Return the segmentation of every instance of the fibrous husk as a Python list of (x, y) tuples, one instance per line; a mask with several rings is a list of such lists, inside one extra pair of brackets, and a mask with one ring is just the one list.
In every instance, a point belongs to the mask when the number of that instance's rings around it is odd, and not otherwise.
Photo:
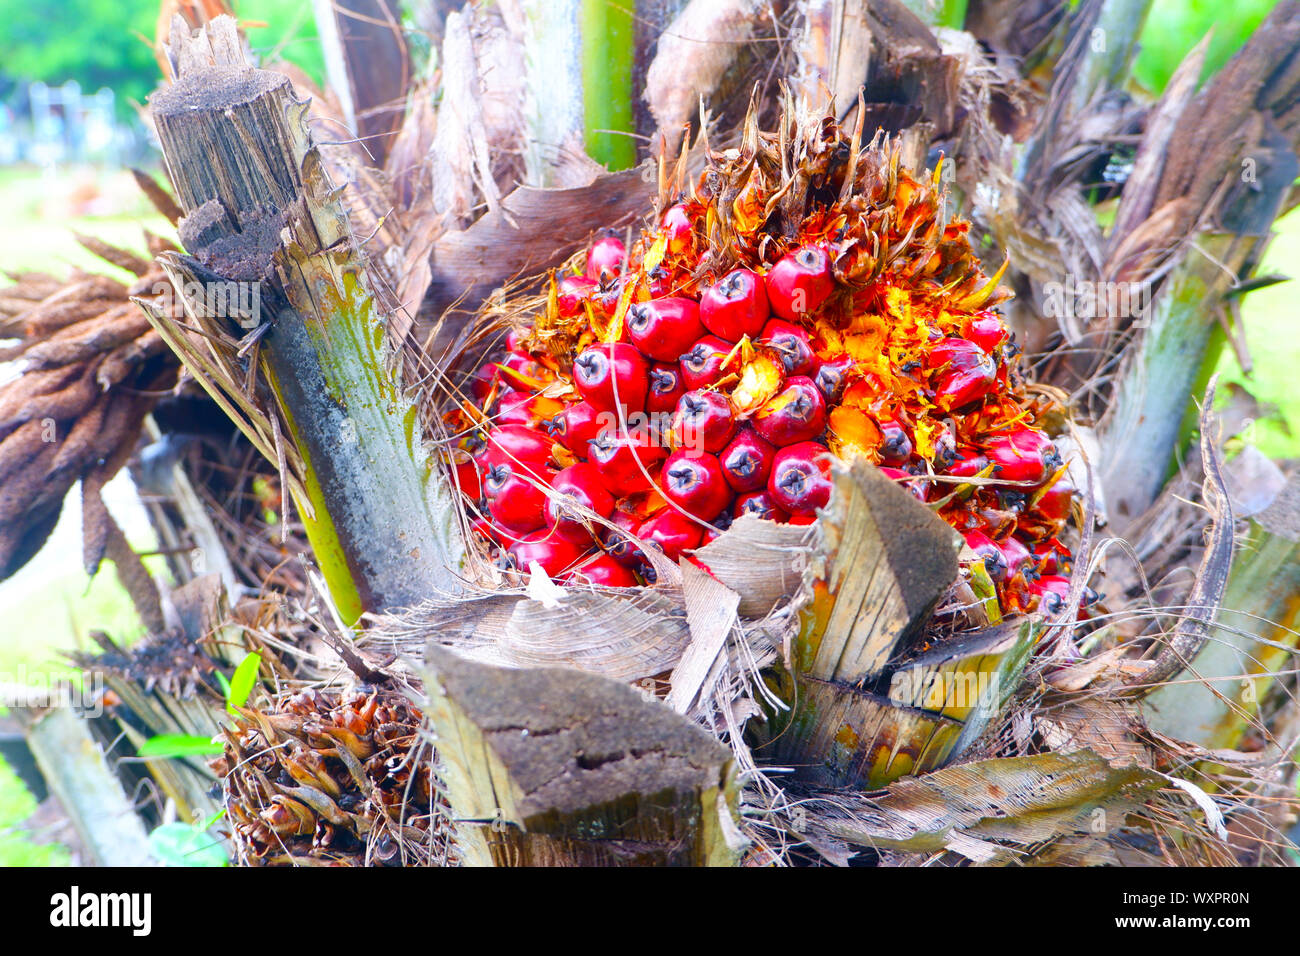
[(233, 726), (222, 731), (226, 752), (212, 763), (222, 783), (237, 860), (244, 865), (416, 865), (446, 862), (448, 851), (446, 805), (433, 774), (428, 745), (419, 738), (422, 715), (403, 694), (383, 688), (345, 692), (308, 690), (282, 697), (267, 709), (241, 708)]

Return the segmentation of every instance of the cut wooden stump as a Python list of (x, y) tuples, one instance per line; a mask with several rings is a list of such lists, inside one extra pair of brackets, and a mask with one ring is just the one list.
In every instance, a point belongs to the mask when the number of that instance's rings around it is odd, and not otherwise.
[(738, 790), (732, 754), (708, 733), (622, 683), (574, 670), (553, 668), (509, 669), (472, 662), (432, 643), (426, 648), (423, 672), (426, 700), (420, 704), (433, 730), (449, 798), (457, 821), (457, 842), (468, 865), (527, 866), (735, 865), (746, 842), (737, 825)]
[(26, 733), (29, 747), (50, 789), (58, 797), (95, 866), (149, 866), (157, 864), (150, 850), (143, 822), (105, 758), (105, 754), (93, 736), (85, 720), (71, 706), (55, 706), (43, 713), (21, 711), (20, 720), (29, 723)]
[(190, 256), (166, 255), (162, 262), (201, 336), (154, 312), (149, 316), (166, 342), (254, 443), (285, 476), (332, 594), (348, 624), (363, 612), (413, 605), (433, 593), (459, 594), (463, 547), (455, 501), (422, 435), (419, 416), (369, 290), (365, 263), (350, 233), (348, 219), (305, 125), (306, 106), (284, 75), (250, 68), (234, 39), (234, 20), (219, 16), (181, 52), (179, 79), (150, 99), (167, 170), (185, 215), (179, 231)]
[(855, 685), (880, 676), (896, 651), (919, 632), (947, 588), (957, 579), (960, 539), (956, 532), (903, 488), (860, 459), (837, 474), (835, 499), (821, 521), (825, 566), (812, 582), (813, 597), (795, 650), (797, 671), (821, 680)]
[(792, 767), (797, 778), (826, 786), (878, 787), (905, 774), (933, 769), (950, 759), (963, 732), (963, 721), (882, 696), (889, 666), (908, 646), (958, 575), (959, 536), (946, 524), (868, 462), (860, 461), (836, 470), (835, 493), (821, 520), (823, 541), (805, 585), (808, 599), (790, 654), (794, 673), (784, 675), (779, 690), (791, 710), (770, 715), (765, 741), (755, 753), (766, 763)]

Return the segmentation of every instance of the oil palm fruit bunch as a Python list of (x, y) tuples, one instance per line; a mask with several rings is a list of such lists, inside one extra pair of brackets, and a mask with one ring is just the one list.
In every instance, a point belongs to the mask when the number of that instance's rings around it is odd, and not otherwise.
[(225, 804), (238, 861), (243, 865), (398, 864), (424, 862), (446, 845), (444, 819), (429, 760), (420, 758), (417, 734), (422, 716), (401, 693), (361, 689), (344, 692), (309, 690), (279, 697), (269, 710), (240, 708), (233, 726), (224, 730), (224, 753), (209, 764), (223, 782)]
[(1037, 423), (1065, 418), (1051, 399), (1029, 395), (1018, 367), (1018, 349), (994, 306), (1004, 295), (984, 273), (970, 243), (968, 222), (948, 218), (939, 169), (919, 179), (900, 166), (900, 150), (879, 135), (867, 145), (827, 117), (799, 115), (788, 106), (777, 132), (761, 132), (751, 115), (738, 148), (712, 153), (696, 182), (662, 190), (658, 211), (629, 243), (613, 232), (600, 236), (553, 279), (530, 324), (509, 329), (504, 351), (491, 355), (472, 377), (472, 398), (451, 416), (465, 453), (456, 477), (480, 515), (474, 526), (505, 563), (525, 571), (535, 562), (553, 577), (628, 586), (654, 578), (644, 549), (659, 548), (669, 559), (688, 558), (743, 513), (778, 522), (811, 523), (830, 496), (830, 459), (867, 458), (933, 508), (966, 538), (965, 561), (982, 561), (1006, 609), (1028, 611), (1063, 600), (1069, 553), (1059, 539), (1076, 496), (1054, 443)]

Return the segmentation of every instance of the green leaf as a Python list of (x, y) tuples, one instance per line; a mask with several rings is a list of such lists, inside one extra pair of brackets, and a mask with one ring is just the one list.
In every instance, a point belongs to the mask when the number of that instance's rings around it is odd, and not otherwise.
[(148, 838), (151, 849), (156, 858), (166, 866), (189, 867), (223, 867), (228, 865), (228, 860), (224, 847), (219, 839), (202, 828), (179, 822), (172, 822), (160, 826), (151, 832)]
[(236, 668), (232, 676), (227, 694), (227, 710), (232, 713), (236, 713), (235, 708), (245, 706), (256, 682), (261, 662), (261, 655), (257, 652), (250, 652), (240, 663)]
[(221, 754), (224, 748), (209, 738), (194, 735), (174, 734), (161, 734), (150, 738), (141, 745), (137, 752), (139, 757), (168, 759), (178, 757), (199, 755), (204, 756)]

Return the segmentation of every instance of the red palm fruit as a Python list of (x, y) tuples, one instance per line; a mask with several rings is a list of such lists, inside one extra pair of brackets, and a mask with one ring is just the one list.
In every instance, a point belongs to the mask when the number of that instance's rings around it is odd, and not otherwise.
[(738, 370), (739, 365), (738, 356), (728, 360), (733, 348), (732, 344), (716, 336), (706, 335), (695, 342), (691, 348), (680, 356), (680, 364), (683, 380), (688, 390), (702, 389), (713, 385), (725, 376)]
[[(607, 317), (614, 316), (628, 280), (628, 276), (618, 276), (606, 282), (600, 282), (590, 295), (589, 300), (597, 311)], [(624, 325), (622, 341), (629, 341), (626, 325)]]
[(773, 319), (765, 324), (756, 343), (769, 347), (777, 353), (782, 363), (787, 376), (811, 376), (816, 374), (819, 361), (811, 345), (807, 332), (803, 329), (778, 319)]
[(542, 425), (546, 420), (545, 416), (554, 408), (554, 402), (539, 395), (534, 395), (523, 392), (511, 390), (503, 393), (499, 396), (495, 412), (492, 417), (493, 424), (499, 427), (506, 426), (520, 426), (532, 429)]
[(594, 295), (597, 289), (597, 282), (585, 276), (565, 276), (557, 282), (557, 307), (561, 317), (572, 318), (581, 314), (583, 310), (583, 304)]
[(604, 282), (622, 274), (626, 264), (627, 256), (626, 248), (621, 239), (608, 234), (598, 239), (593, 243), (588, 252), (585, 274), (588, 279)]
[(554, 373), (543, 365), (535, 361), (528, 355), (512, 351), (498, 363), (502, 379), (510, 388), (525, 391), (536, 391), (555, 379)]
[(969, 530), (960, 532), (966, 543), (984, 562), (985, 569), (991, 578), (998, 582), (1006, 579), (1008, 569), (1005, 556), (1001, 548), (981, 530)]
[[(1029, 582), (1027, 590), (1031, 596), (1037, 598), (1036, 610), (1049, 616), (1054, 616), (1060, 613), (1066, 606), (1070, 591), (1070, 578), (1058, 575), (1045, 574), (1037, 580)], [(1100, 600), (1100, 595), (1092, 589), (1085, 586), (1080, 599), (1079, 619), (1086, 620), (1089, 616), (1086, 609)]]
[(653, 414), (674, 412), (680, 399), (686, 391), (679, 366), (675, 362), (656, 364), (649, 369), (649, 385), (646, 403), (646, 412)]
[(1069, 579), (1060, 576), (1046, 575), (1036, 580), (1029, 582), (1026, 589), (1031, 599), (1030, 605), (1032, 609), (1048, 616), (1054, 616), (1064, 610), (1069, 593)]
[(476, 500), (482, 497), (482, 474), (476, 462), (471, 458), (456, 463), (453, 468), (456, 483), (463, 494), (472, 500)]
[(524, 477), (509, 465), (499, 463), (491, 466), (484, 476), (483, 486), (488, 508), (495, 523), (507, 530), (517, 534), (531, 531), (544, 525), (543, 509), (548, 495), (532, 481)]
[(616, 409), (615, 390), (618, 404), (625, 411), (640, 411), (644, 409), (648, 386), (648, 366), (644, 357), (634, 346), (624, 343), (593, 345), (578, 355), (574, 362), (573, 371), (574, 384), (584, 399), (599, 410), (611, 411)]
[(930, 483), (898, 468), (887, 466), (880, 466), (879, 471), (884, 475), (892, 480), (902, 483), (911, 494), (920, 501), (924, 502), (927, 497)]
[(471, 523), (471, 530), (480, 535), (490, 542), (498, 545), (511, 540), (511, 534), (496, 524), (489, 515), (481, 515)]
[(592, 538), (592, 529), (586, 517), (577, 513), (572, 503), (607, 519), (613, 512), (616, 501), (604, 486), (599, 469), (593, 464), (582, 462), (563, 469), (551, 480), (551, 488), (564, 498), (554, 496), (548, 497), (544, 511), (546, 526), (559, 536), (577, 543), (589, 543)]
[(700, 545), (704, 530), (699, 523), (669, 507), (644, 523), (637, 529), (637, 536), (650, 544), (657, 545), (669, 559), (675, 561), (687, 550), (694, 549)]
[(634, 542), (633, 537), (643, 520), (629, 512), (616, 508), (610, 519), (615, 528), (605, 527), (602, 536), (602, 545), (610, 556), (626, 567), (634, 567), (645, 559), (640, 547)]
[(762, 331), (770, 312), (762, 276), (748, 269), (738, 268), (729, 273), (703, 293), (700, 300), (700, 318), (710, 333), (730, 342), (736, 342), (745, 336), (755, 337)]
[(493, 388), (500, 382), (500, 370), (493, 359), (489, 358), (481, 367), (477, 369), (469, 382), (469, 391), (476, 404), (481, 407), (486, 405)]
[(827, 449), (815, 442), (805, 441), (780, 449), (775, 456), (767, 490), (776, 505), (794, 515), (810, 515), (818, 508), (826, 507), (832, 488)]
[(517, 569), (525, 572), (530, 570), (532, 563), (537, 562), (548, 576), (555, 577), (582, 559), (590, 543), (590, 539), (584, 544), (575, 543), (545, 529), (540, 529), (528, 533), (512, 544), (507, 549)]
[(978, 345), (986, 352), (990, 353), (1008, 337), (1008, 331), (998, 315), (988, 310), (983, 310), (970, 317), (967, 321), (965, 331), (965, 337)]
[(891, 463), (906, 463), (913, 453), (914, 448), (911, 438), (905, 426), (895, 419), (881, 419), (878, 423), (882, 436), (882, 442), (879, 448), (882, 460)]
[(560, 575), (558, 580), (562, 583), (575, 583), (609, 587), (636, 587), (638, 582), (632, 570), (619, 562), (608, 554), (599, 554)]
[(667, 239), (667, 251), (673, 255), (680, 255), (692, 249), (694, 239), (693, 224), (683, 204), (674, 204), (664, 214), (662, 220), (662, 226)]
[(854, 364), (853, 360), (846, 356), (830, 360), (823, 360), (818, 367), (814, 380), (829, 404), (837, 401), (845, 387), (847, 374)]
[(983, 444), (988, 459), (994, 466), (993, 476), (1010, 481), (1041, 482), (1061, 464), (1060, 456), (1051, 440), (1041, 431), (1028, 425), (1017, 425), (1010, 430), (997, 433), (987, 438)]
[(740, 430), (719, 456), (725, 478), (732, 489), (739, 493), (757, 492), (765, 488), (777, 449), (749, 426)]
[(678, 402), (671, 424), (671, 433), (675, 447), (689, 450), (695, 453), (704, 452), (717, 453), (725, 447), (735, 433), (736, 423), (729, 400), (720, 392), (708, 390), (693, 390), (685, 393)]
[(824, 431), (827, 417), (826, 404), (821, 392), (810, 378), (803, 376), (794, 376), (787, 379), (782, 390), (766, 402), (753, 417), (752, 422), (759, 435), (774, 446), (781, 447), (802, 443), (818, 436)]
[(932, 460), (935, 470), (946, 471), (958, 460), (958, 454), (955, 437), (950, 429), (944, 429), (937, 434), (934, 439), (935, 450)]
[(658, 299), (667, 297), (671, 294), (672, 282), (672, 273), (661, 264), (644, 273), (644, 279), (651, 298)]
[(705, 530), (704, 537), (704, 543), (714, 540), (721, 533), (729, 530), (734, 521), (734, 515), (730, 508), (721, 512), (710, 521), (711, 528)]
[(774, 265), (765, 277), (765, 285), (771, 311), (782, 318), (793, 320), (809, 315), (822, 305), (834, 289), (830, 255), (826, 247), (811, 245), (802, 247), (786, 255)]
[(984, 456), (970, 450), (965, 454), (958, 457), (947, 469), (947, 474), (957, 477), (974, 477), (988, 467), (988, 459)]
[(694, 300), (678, 296), (650, 300), (632, 305), (627, 312), (626, 326), (633, 344), (643, 353), (659, 361), (675, 361), (704, 334), (704, 327), (700, 320), (700, 309)]
[[(699, 547), (704, 547), (716, 540), (729, 529), (733, 521), (733, 517), (730, 511), (724, 511), (713, 520), (710, 526), (703, 530)], [(711, 569), (707, 565), (700, 561), (694, 556), (688, 556), (687, 559), (712, 575)]]
[(507, 333), (505, 339), (505, 345), (508, 351), (513, 355), (523, 356), (531, 360), (528, 344), (528, 336), (524, 330), (512, 327)]
[(654, 466), (667, 457), (668, 452), (647, 430), (639, 429), (623, 435), (605, 432), (589, 444), (588, 459), (599, 467), (602, 481), (611, 493), (620, 498), (633, 493), (650, 490), (654, 483)]
[(468, 453), (478, 466), (480, 472), (485, 472), (490, 465), (488, 458), (489, 447), (483, 432), (473, 431), (459, 441), (459, 447)]
[(1078, 491), (1066, 475), (1062, 474), (1050, 486), (1035, 493), (1030, 510), (1036, 516), (1050, 522), (1063, 522), (1069, 518), (1072, 505)]
[(1031, 548), (1031, 553), (1037, 572), (1041, 575), (1052, 575), (1069, 572), (1071, 564), (1071, 553), (1055, 539), (1052, 538), (1046, 541), (1040, 542)]
[(662, 479), (664, 496), (691, 514), (704, 521), (710, 521), (728, 507), (734, 496), (723, 475), (722, 467), (715, 455), (683, 449), (670, 455), (663, 466)]
[(996, 543), (1003, 556), (1006, 565), (1008, 577), (1012, 577), (1020, 572), (1032, 570), (1033, 559), (1028, 547), (1012, 534), (1000, 539)]
[(935, 394), (934, 403), (946, 412), (967, 405), (987, 395), (997, 385), (997, 364), (977, 343), (953, 337), (942, 339), (932, 346), (927, 354), (927, 365), (934, 373), (931, 383)]
[(549, 436), (538, 430), (520, 424), (508, 424), (491, 428), (487, 434), (487, 447), (484, 458), (487, 468), (502, 463), (517, 471), (526, 471), (538, 476), (543, 475), (551, 456), (553, 443)]
[(612, 412), (602, 412), (586, 401), (580, 401), (569, 405), (544, 423), (552, 439), (557, 440), (572, 453), (583, 458), (587, 456), (589, 443), (600, 435), (602, 431), (612, 429), (617, 424)]
[(784, 509), (777, 505), (768, 491), (760, 490), (740, 495), (737, 499), (733, 511), (734, 516), (738, 518), (747, 514), (764, 519), (779, 522), (786, 522), (789, 518), (789, 514)]

